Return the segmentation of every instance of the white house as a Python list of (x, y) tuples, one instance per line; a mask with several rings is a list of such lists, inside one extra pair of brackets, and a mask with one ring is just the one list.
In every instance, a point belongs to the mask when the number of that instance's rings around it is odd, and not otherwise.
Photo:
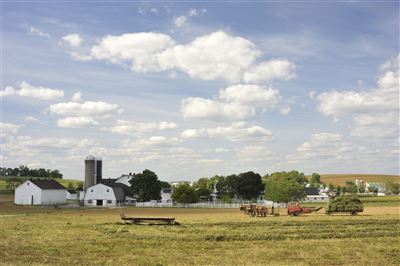
[(71, 189), (67, 189), (66, 192), (66, 199), (69, 200), (75, 200), (79, 197), (78, 196), (76, 191)]
[(323, 193), (319, 193), (319, 191), (317, 188), (307, 187), (305, 188), (306, 194), (306, 198), (302, 201), (305, 202), (327, 202), (329, 201), (329, 197), (328, 195)]
[(134, 198), (127, 197), (126, 193), (127, 187), (121, 183), (116, 183), (114, 179), (113, 182), (108, 182), (112, 184), (105, 184), (99, 183), (95, 185), (88, 188), (85, 193), (84, 197), (83, 202), (85, 206), (104, 207), (113, 207), (125, 205), (130, 205), (134, 203)]
[(129, 175), (131, 174), (127, 175), (122, 175), (121, 177), (117, 178), (118, 179), (114, 182), (119, 183), (121, 183), (127, 186), (128, 187), (129, 187), (132, 185), (129, 183), (130, 181), (133, 177), (133, 175)]
[(66, 203), (66, 189), (60, 184), (54, 180), (41, 180), (28, 180), (23, 183), (15, 189), (15, 204), (26, 205), (42, 205), (57, 204)]
[(170, 188), (162, 188), (161, 191), (161, 202), (165, 203), (169, 203), (172, 202), (172, 189)]

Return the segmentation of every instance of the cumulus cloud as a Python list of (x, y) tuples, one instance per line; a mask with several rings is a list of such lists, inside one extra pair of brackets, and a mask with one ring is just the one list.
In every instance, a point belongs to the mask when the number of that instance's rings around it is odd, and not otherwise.
[(203, 14), (207, 12), (207, 10), (206, 9), (198, 10), (194, 8), (192, 8), (184, 15), (176, 17), (174, 17), (173, 22), (176, 27), (185, 27), (188, 21), (191, 17), (195, 17), (201, 14)]
[(67, 118), (59, 119), (57, 123), (57, 124), (59, 127), (66, 128), (77, 128), (84, 127), (93, 126), (98, 124), (98, 122), (91, 117), (65, 117)]
[(123, 34), (118, 36), (108, 35), (102, 38), (98, 44), (92, 47), (91, 52), (92, 59), (107, 60), (115, 64), (119, 64), (128, 65), (133, 71), (138, 72), (159, 71), (160, 68), (157, 57), (159, 53), (172, 46), (175, 44), (174, 40), (169, 36), (161, 33), (144, 32), (140, 33), (131, 33)]
[(353, 119), (352, 134), (355, 136), (378, 136), (386, 137), (390, 131), (392, 134), (398, 131), (399, 119), (398, 121), (399, 103), (399, 77), (398, 56), (384, 63), (380, 68), (383, 73), (381, 73), (377, 82), (377, 89), (365, 91), (338, 91), (336, 90), (322, 93), (316, 98), (319, 104), (318, 109), (323, 115), (332, 117), (335, 119), (345, 116), (351, 116)]
[(77, 48), (81, 46), (84, 41), (84, 39), (78, 34), (71, 34), (62, 37), (62, 42), (74, 48)]
[(185, 118), (195, 118), (217, 120), (242, 120), (247, 119), (255, 115), (255, 109), (251, 107), (241, 105), (233, 103), (229, 103), (221, 102), (213, 100), (196, 97), (189, 97), (182, 101), (181, 111)]
[(248, 162), (263, 161), (267, 161), (271, 160), (276, 159), (277, 155), (277, 154), (262, 146), (244, 146), (244, 147), (237, 150), (236, 157), (237, 155), (238, 160)]
[(34, 27), (30, 27), (28, 32), (30, 35), (42, 37), (49, 38), (52, 36), (50, 34), (40, 30)]
[(269, 81), (275, 79), (288, 80), (292, 79), (296, 77), (295, 72), (296, 67), (294, 63), (286, 59), (273, 59), (268, 61), (260, 63), (260, 64), (253, 67), (244, 73), (243, 80), (248, 83), (257, 83), (265, 81)]
[(230, 86), (225, 89), (220, 91), (219, 98), (225, 101), (242, 105), (247, 105), (255, 107), (272, 108), (276, 106), (280, 98), (278, 90), (257, 85), (250, 85), (248, 84), (244, 85), (240, 84), (236, 85)]
[(17, 133), (19, 130), (21, 126), (12, 123), (8, 123), (0, 122), (0, 127), (1, 131), (0, 133), (0, 137), (8, 137)]
[(29, 122), (37, 122), (40, 120), (32, 116), (26, 116), (24, 119), (24, 121)]
[(235, 123), (230, 126), (224, 127), (207, 128), (191, 129), (184, 130), (181, 134), (181, 138), (186, 139), (214, 138), (216, 137), (223, 138), (232, 141), (268, 141), (274, 139), (271, 131), (260, 126), (248, 126), (244, 123)]
[(177, 124), (173, 122), (161, 121), (163, 122), (147, 122), (149, 123), (141, 122), (134, 122), (123, 120), (117, 120), (117, 124), (109, 128), (105, 128), (105, 130), (111, 131), (111, 132), (120, 134), (133, 135), (138, 133), (151, 132), (158, 130), (164, 130), (173, 129), (177, 128)]
[[(281, 98), (277, 90), (263, 86), (248, 84), (240, 84), (227, 87), (219, 92), (219, 98), (215, 100), (196, 97), (191, 97), (187, 98), (182, 101), (181, 111), (185, 118), (194, 118), (214, 120), (245, 120), (255, 116), (258, 110), (264, 111), (271, 110), (277, 107), (280, 102)], [(287, 114), (292, 109), (286, 104), (283, 108), (282, 113)]]
[(96, 102), (88, 101), (83, 103), (71, 102), (59, 103), (50, 105), (49, 109), (51, 113), (59, 115), (67, 116), (86, 117), (96, 117), (107, 116), (117, 112), (119, 108), (117, 104), (112, 104), (100, 101)]
[(12, 87), (7, 87), (3, 90), (0, 91), (0, 96), (4, 97), (7, 96), (17, 95), (23, 97), (28, 97), (35, 98), (41, 100), (52, 100), (56, 99), (61, 98), (64, 96), (64, 91), (62, 90), (47, 88), (38, 86), (34, 86), (28, 83), (28, 82), (23, 81), (19, 83), (19, 89), (16, 89)]
[(77, 102), (83, 101), (82, 100), (82, 96), (81, 92), (77, 92), (75, 93), (74, 93), (72, 97), (72, 101)]
[[(274, 59), (257, 64), (257, 62), (261, 55), (255, 44), (244, 38), (230, 35), (222, 31), (218, 31), (198, 37), (186, 44), (177, 44), (169, 35), (152, 32), (130, 33), (119, 35), (107, 35), (102, 38), (97, 45), (93, 46), (89, 55), (76, 54), (72, 55), (80, 60), (106, 60), (114, 64), (118, 64), (131, 69), (136, 72), (154, 72), (179, 70), (192, 77), (207, 80), (223, 79), (232, 83), (242, 81), (249, 83), (268, 81), (275, 79), (287, 80), (295, 77), (295, 64), (286, 59)], [(186, 20), (182, 18), (177, 18), (176, 24), (183, 25)]]

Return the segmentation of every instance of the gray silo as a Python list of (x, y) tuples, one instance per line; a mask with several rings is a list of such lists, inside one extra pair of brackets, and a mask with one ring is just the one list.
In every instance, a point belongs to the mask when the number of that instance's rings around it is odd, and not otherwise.
[(101, 183), (102, 177), (102, 158), (100, 157), (96, 157), (96, 184)]
[(85, 180), (84, 189), (87, 190), (87, 188), (92, 186), (95, 185), (97, 180), (96, 179), (96, 157), (90, 155), (85, 158)]

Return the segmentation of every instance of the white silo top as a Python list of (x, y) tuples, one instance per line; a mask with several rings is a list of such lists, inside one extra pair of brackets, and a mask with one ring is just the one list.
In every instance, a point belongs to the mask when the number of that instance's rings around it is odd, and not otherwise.
[(90, 155), (86, 157), (85, 160), (96, 160), (96, 157), (92, 156), (94, 155)]

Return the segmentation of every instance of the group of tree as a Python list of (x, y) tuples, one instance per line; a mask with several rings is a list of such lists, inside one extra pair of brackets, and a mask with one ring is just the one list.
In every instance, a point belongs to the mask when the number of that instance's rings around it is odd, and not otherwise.
[(305, 198), (306, 194), (305, 190), (305, 186), (308, 182), (307, 178), (303, 173), (296, 171), (292, 171), (290, 172), (276, 172), (269, 175), (264, 176), (265, 184), (265, 199), (275, 202), (282, 202), (287, 203), (293, 201), (299, 201)]
[(4, 176), (23, 177), (40, 177), (53, 178), (57, 178), (61, 179), (63, 176), (60, 172), (59, 170), (55, 169), (54, 170), (42, 168), (35, 168), (31, 169), (26, 166), (22, 165), (17, 168), (12, 168), (0, 167), (0, 176)]

